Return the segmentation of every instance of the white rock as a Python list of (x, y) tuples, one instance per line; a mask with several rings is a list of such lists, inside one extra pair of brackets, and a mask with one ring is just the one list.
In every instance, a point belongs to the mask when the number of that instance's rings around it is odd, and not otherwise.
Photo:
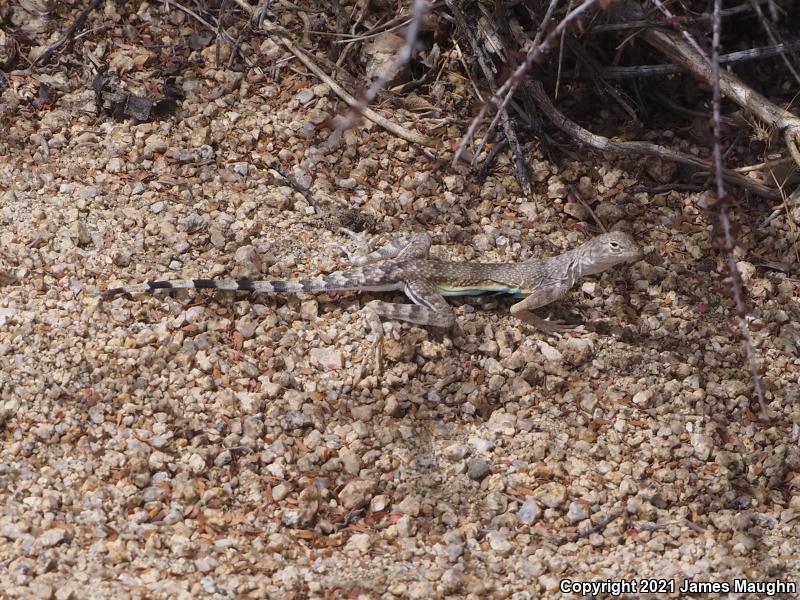
[(501, 373), (503, 370), (501, 363), (495, 359), (490, 357), (485, 360), (484, 365), (484, 369), (486, 373), (492, 375)]
[(513, 436), (516, 432), (516, 423), (517, 419), (516, 415), (498, 411), (493, 412), (489, 420), (488, 427), (489, 430), (495, 433), (499, 433), (506, 436)]
[(558, 508), (565, 502), (567, 490), (565, 486), (557, 482), (548, 482), (538, 487), (534, 492), (534, 498), (549, 508)]
[(349, 448), (342, 448), (339, 452), (339, 457), (346, 472), (351, 475), (357, 475), (361, 468), (361, 461), (359, 456)]
[(415, 496), (409, 495), (402, 500), (397, 506), (397, 510), (403, 514), (407, 514), (413, 517), (417, 517), (419, 514), (421, 506), (419, 499)]
[(537, 342), (541, 352), (545, 359), (551, 362), (563, 362), (563, 356), (561, 352), (546, 342), (541, 340)]
[[(404, 38), (396, 33), (392, 32), (383, 32), (373, 37), (367, 44), (364, 49), (364, 56), (368, 58), (365, 70), (367, 76), (370, 80), (374, 80), (383, 75), (390, 69), (395, 61), (396, 55), (403, 46), (404, 42)], [(395, 78), (399, 74), (394, 74)]]
[(518, 519), (523, 523), (528, 525), (536, 522), (540, 518), (542, 511), (537, 502), (533, 498), (528, 497), (523, 504), (522, 504), (517, 512)]
[(443, 176), (443, 181), (445, 185), (448, 190), (455, 193), (459, 193), (463, 191), (464, 187), (464, 180), (463, 175), (453, 174)]
[(533, 220), (537, 218), (538, 212), (536, 204), (531, 202), (525, 202), (520, 204), (518, 208), (520, 213), (529, 220)]
[(700, 460), (704, 461), (708, 460), (714, 447), (714, 441), (712, 437), (702, 432), (698, 432), (690, 434), (690, 441), (696, 457)]
[(562, 180), (556, 176), (552, 176), (548, 182), (547, 197), (550, 199), (560, 199), (565, 197), (567, 192), (566, 186)]
[(492, 531), (487, 534), (487, 537), (489, 544), (493, 551), (503, 556), (507, 556), (511, 551), (513, 547), (504, 534), (497, 531)]
[(649, 389), (647, 390), (642, 390), (638, 392), (633, 396), (632, 401), (635, 404), (642, 407), (648, 407), (653, 397), (653, 391)]
[(358, 479), (353, 479), (339, 492), (338, 497), (344, 508), (348, 510), (359, 508), (367, 504), (370, 499), (375, 486), (374, 482), (368, 480)]
[(65, 529), (59, 528), (55, 528), (46, 531), (38, 538), (43, 547), (52, 547), (63, 541), (67, 538), (67, 533)]
[(312, 348), (309, 353), (311, 361), (318, 366), (328, 370), (337, 370), (343, 368), (343, 357), (341, 353), (331, 348)]
[(468, 449), (465, 445), (458, 443), (453, 443), (444, 449), (444, 453), (445, 457), (452, 461), (462, 460), (468, 451)]
[(110, 173), (117, 173), (123, 170), (125, 164), (120, 157), (113, 157), (106, 163), (106, 170)]
[(362, 554), (366, 554), (369, 550), (371, 543), (369, 533), (358, 533), (351, 536), (346, 545), (347, 549), (355, 550)]
[(301, 90), (295, 95), (295, 99), (301, 104), (305, 104), (311, 101), (314, 97), (314, 93), (312, 89), (306, 88)]
[(195, 453), (190, 456), (188, 463), (189, 467), (194, 474), (200, 474), (206, 472), (206, 462), (204, 458), (196, 453)]
[(477, 452), (482, 453), (487, 453), (491, 451), (494, 447), (494, 443), (490, 440), (476, 436), (471, 436), (468, 440), (469, 445), (473, 447)]
[(567, 513), (567, 517), (571, 522), (576, 523), (585, 520), (589, 516), (586, 508), (582, 502), (574, 501), (571, 502)]
[(406, 538), (415, 535), (417, 528), (414, 520), (408, 515), (404, 515), (395, 523), (395, 527), (399, 536)]
[(8, 308), (0, 307), (0, 327), (4, 325), (12, 319), (17, 313), (17, 309), (13, 308)]
[(309, 299), (301, 303), (300, 310), (300, 315), (302, 319), (308, 321), (316, 319), (318, 315), (318, 303), (316, 299)]
[(390, 500), (388, 496), (381, 494), (381, 495), (374, 496), (370, 502), (370, 512), (381, 512), (390, 504)]
[(746, 261), (739, 261), (736, 265), (741, 277), (744, 284), (749, 287), (751, 284), (756, 273), (756, 268), (753, 264)]

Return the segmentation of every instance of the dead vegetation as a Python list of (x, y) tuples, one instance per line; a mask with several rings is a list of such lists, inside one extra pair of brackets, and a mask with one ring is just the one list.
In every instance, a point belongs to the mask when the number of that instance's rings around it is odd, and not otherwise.
[[(642, 156), (645, 175), (653, 178), (652, 192), (693, 189), (735, 190), (714, 204), (726, 209), (708, 214), (717, 227), (728, 265), (737, 242), (727, 215), (754, 196), (776, 203), (775, 211), (793, 210), (800, 153), (800, 121), (792, 110), (800, 83), (796, 33), (800, 9), (790, 0), (748, 0), (710, 12), (708, 2), (643, 0), (565, 2), (537, 0), (498, 2), (478, 0), (330, 3), (330, 11), (285, 1), (251, 4), (243, 0), (184, 3), (164, 0), (173, 20), (179, 15), (194, 22), (193, 36), (163, 48), (131, 31), (126, 42), (147, 48), (138, 64), (126, 54), (94, 45), (108, 30), (102, 0), (67, 6), (42, 0), (25, 0), (4, 7), (0, 80), (6, 107), (22, 104), (41, 111), (56, 100), (59, 80), (76, 74), (93, 79), (97, 105), (116, 118), (159, 119), (172, 113), (177, 95), (168, 91), (191, 51), (213, 46), (213, 58), (248, 76), (257, 71), (276, 76), (286, 65), (273, 61), (276, 45), (288, 50), (347, 105), (333, 121), (339, 134), (364, 118), (422, 149), (434, 160), (449, 161), (455, 170), (469, 169), (484, 178), (503, 149), (510, 149), (512, 170), (524, 197), (533, 194), (527, 150), (534, 143), (555, 162), (584, 147), (606, 154)], [(739, 323), (748, 319), (736, 269), (730, 271)], [(116, 77), (136, 81), (136, 70), (149, 66), (148, 81), (138, 81), (138, 95)], [(719, 89), (719, 121), (712, 119), (711, 89)], [(668, 121), (679, 129), (670, 138), (657, 140)], [(746, 327), (739, 328), (747, 341)]]
[[(148, 597), (352, 595), (390, 589), (394, 597), (524, 597), (557, 593), (560, 577), (740, 577), (764, 580), (795, 573), (800, 497), (798, 334), (797, 58), (799, 9), (792, 0), (717, 2), (608, 1), (164, 0), (139, 2), (21, 0), (0, 5), (0, 280), (0, 500), (0, 581), (10, 597), (119, 597), (123, 591)], [(454, 256), (468, 260), (509, 260), (565, 248), (606, 227), (629, 228), (652, 252), (627, 273), (589, 282), (574, 298), (593, 328), (551, 344), (511, 322), (495, 301), (457, 306), (464, 337), (454, 341), (415, 327), (389, 328), (389, 369), (383, 381), (364, 376), (358, 364), (369, 348), (352, 298), (161, 297), (98, 309), (91, 289), (163, 275), (307, 277), (337, 269), (345, 259), (323, 248), (341, 241), (340, 227), (392, 236), (425, 228)]]
[[(555, 153), (559, 151), (551, 137), (555, 125), (575, 143), (606, 152), (641, 155), (684, 165), (688, 171), (673, 173), (676, 185), (710, 176), (711, 127), (700, 128), (695, 119), (710, 119), (708, 90), (712, 87), (711, 38), (712, 19), (707, 2), (611, 1), (571, 3), (533, 0), (517, 2), (441, 1), (332, 3), (329, 11), (279, 1), (251, 4), (242, 0), (186, 3), (168, 0), (164, 4), (195, 22), (196, 34), (156, 53), (171, 59), (153, 62), (153, 45), (139, 39), (150, 52), (151, 74), (166, 80), (177, 72), (189, 52), (212, 44), (215, 58), (247, 74), (255, 69), (276, 74), (282, 65), (271, 64), (263, 40), (284, 45), (351, 107), (337, 123), (341, 128), (351, 127), (357, 114), (414, 143), (435, 148), (442, 143), (435, 121), (465, 127), (464, 113), (478, 112), (465, 129), (459, 147), (437, 149), (435, 154), (486, 169), (498, 145), (511, 147), (515, 174), (524, 194), (531, 194), (523, 145), (533, 140)], [(745, 0), (720, 11), (721, 53), (718, 62), (729, 66), (720, 73), (726, 152), (725, 180), (754, 194), (773, 200), (780, 198), (779, 188), (791, 189), (793, 168), (769, 169), (777, 163), (800, 162), (800, 120), (791, 112), (800, 69), (793, 27), (799, 18), (794, 3), (780, 0)], [(5, 7), (3, 35), (3, 87), (39, 87), (28, 92), (47, 95), (47, 83), (35, 77), (51, 70), (109, 68), (81, 42), (103, 35), (103, 2), (74, 3), (77, 13), (54, 3), (30, 0)], [(688, 120), (698, 148), (691, 151), (644, 141), (664, 117)], [(393, 107), (421, 116), (415, 127), (402, 127), (389, 116)], [(104, 58), (114, 75), (132, 75), (133, 65), (113, 64), (113, 54)], [(748, 139), (748, 157), (732, 142)], [(603, 122), (588, 123), (586, 117), (602, 111)], [(743, 164), (755, 157), (763, 159), (758, 164)], [(377, 103), (383, 115), (368, 108)]]

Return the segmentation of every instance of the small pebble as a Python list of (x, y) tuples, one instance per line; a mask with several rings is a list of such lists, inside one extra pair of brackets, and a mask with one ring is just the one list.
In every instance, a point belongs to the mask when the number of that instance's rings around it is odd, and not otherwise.
[(469, 478), (475, 481), (481, 481), (490, 471), (490, 466), (488, 462), (482, 458), (478, 457), (473, 457), (468, 462), (467, 470)]

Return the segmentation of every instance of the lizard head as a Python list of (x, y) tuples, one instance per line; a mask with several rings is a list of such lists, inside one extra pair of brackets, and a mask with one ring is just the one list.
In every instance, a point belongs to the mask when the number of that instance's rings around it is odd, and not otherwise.
[(631, 263), (641, 259), (643, 255), (642, 250), (628, 233), (616, 231), (598, 236), (588, 241), (580, 247), (581, 262), (583, 266), (582, 274), (596, 274), (622, 263)]

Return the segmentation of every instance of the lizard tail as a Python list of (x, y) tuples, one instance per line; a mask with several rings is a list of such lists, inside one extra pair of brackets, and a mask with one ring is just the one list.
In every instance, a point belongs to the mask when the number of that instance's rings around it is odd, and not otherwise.
[[(160, 289), (214, 289), (226, 291), (244, 291), (269, 294), (282, 293), (309, 293), (366, 289), (379, 289), (383, 281), (383, 273), (378, 271), (373, 267), (364, 267), (335, 273), (313, 279), (293, 281), (277, 281), (242, 279), (199, 279), (151, 281), (146, 283), (120, 287), (107, 290), (101, 293), (103, 298), (109, 298), (119, 295), (127, 295), (150, 292)], [(399, 287), (392, 284), (391, 289)]]

